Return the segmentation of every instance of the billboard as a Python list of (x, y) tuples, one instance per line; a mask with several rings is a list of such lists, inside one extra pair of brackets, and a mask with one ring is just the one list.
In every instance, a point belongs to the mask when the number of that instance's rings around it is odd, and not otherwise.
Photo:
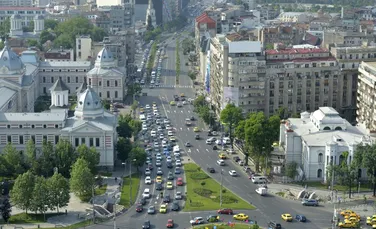
[(224, 94), (222, 102), (222, 111), (225, 108), (227, 104), (231, 103), (235, 105), (235, 106), (239, 106), (239, 88), (237, 87), (224, 87)]
[(210, 50), (208, 50), (207, 53), (207, 63), (205, 77), (205, 88), (208, 93), (210, 93)]

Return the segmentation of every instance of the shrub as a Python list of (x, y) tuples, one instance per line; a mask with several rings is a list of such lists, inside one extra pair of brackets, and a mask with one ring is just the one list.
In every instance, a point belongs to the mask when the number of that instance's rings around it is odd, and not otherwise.
[(203, 180), (208, 178), (210, 177), (206, 174), (202, 172), (195, 172), (190, 174), (191, 179), (196, 180)]
[(201, 184), (203, 186), (207, 183), (204, 181), (202, 181)]
[[(222, 203), (224, 204), (228, 204), (237, 203), (238, 201), (239, 200), (235, 198), (230, 196), (222, 195)], [(219, 204), (220, 200), (220, 196), (217, 196), (217, 197), (212, 200), (216, 202), (218, 202)]]
[(222, 193), (226, 193), (226, 189), (224, 189), (223, 188)]
[(209, 198), (212, 194), (213, 192), (211, 190), (202, 188), (197, 188), (193, 189), (194, 192), (199, 195), (205, 197)]

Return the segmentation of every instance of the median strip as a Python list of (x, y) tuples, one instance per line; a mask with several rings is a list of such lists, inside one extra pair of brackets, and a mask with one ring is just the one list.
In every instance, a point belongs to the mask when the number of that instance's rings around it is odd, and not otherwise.
[[(187, 194), (185, 206), (183, 211), (195, 211), (216, 210), (220, 208), (220, 184), (215, 180), (209, 177), (206, 173), (202, 171), (200, 167), (193, 163), (188, 163), (184, 165), (184, 170), (186, 174), (187, 188)], [(228, 208), (240, 210), (244, 210), (248, 209), (251, 210), (256, 208), (237, 196), (229, 190), (222, 188), (222, 208)]]

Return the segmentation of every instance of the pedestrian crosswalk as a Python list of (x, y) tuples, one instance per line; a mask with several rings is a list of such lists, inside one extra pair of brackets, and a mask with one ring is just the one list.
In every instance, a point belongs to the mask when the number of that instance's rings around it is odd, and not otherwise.
[[(157, 85), (159, 86), (154, 86), (154, 88), (193, 88), (193, 86), (191, 85)], [(150, 88), (150, 86), (148, 85), (141, 85), (141, 88)]]

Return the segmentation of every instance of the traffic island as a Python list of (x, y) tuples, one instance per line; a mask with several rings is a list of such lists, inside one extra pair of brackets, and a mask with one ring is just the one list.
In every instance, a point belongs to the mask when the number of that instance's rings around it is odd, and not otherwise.
[[(129, 176), (123, 177), (123, 181), (121, 194), (120, 203), (118, 203), (126, 208), (129, 208), (132, 204), (136, 202), (140, 183), (140, 174), (132, 174), (132, 176), (131, 180)], [(131, 201), (130, 198), (130, 190), (131, 192)], [(132, 186), (132, 190), (131, 188)]]
[(222, 188), (222, 207), (220, 207), (220, 203), (221, 197), (220, 192), (221, 188), (219, 183), (215, 180), (209, 177), (206, 173), (202, 171), (200, 167), (193, 163), (188, 163), (184, 165), (184, 169), (186, 177), (187, 189), (186, 200), (184, 210), (188, 212), (193, 211), (198, 211), (217, 210), (221, 208), (229, 208), (239, 210), (252, 210), (256, 208), (237, 196), (229, 190)]
[(257, 225), (253, 224), (238, 223), (234, 222), (235, 223), (231, 223), (213, 224), (208, 224), (192, 227), (195, 229), (261, 229), (263, 228)]

